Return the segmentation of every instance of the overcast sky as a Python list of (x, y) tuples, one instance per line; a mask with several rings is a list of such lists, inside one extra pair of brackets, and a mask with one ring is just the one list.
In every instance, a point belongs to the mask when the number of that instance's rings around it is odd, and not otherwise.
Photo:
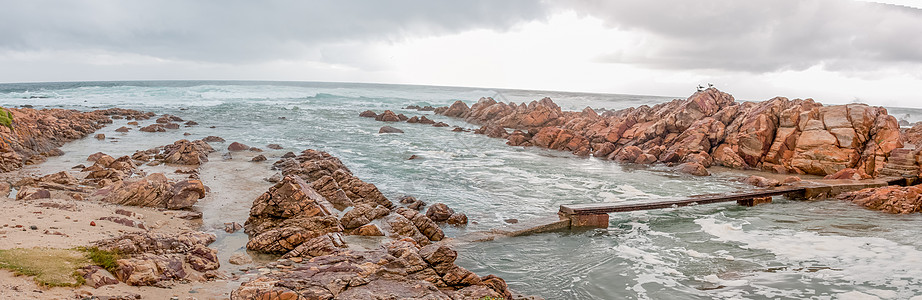
[(0, 0), (0, 82), (220, 79), (369, 82), (686, 96), (699, 84), (711, 83), (741, 99), (762, 100), (777, 96), (812, 98), (825, 103), (863, 102), (880, 105), (922, 107), (922, 0), (863, 2), (848, 0), (784, 0), (762, 1), (715, 0), (559, 1), (488, 0), (350, 1), (12, 1)]

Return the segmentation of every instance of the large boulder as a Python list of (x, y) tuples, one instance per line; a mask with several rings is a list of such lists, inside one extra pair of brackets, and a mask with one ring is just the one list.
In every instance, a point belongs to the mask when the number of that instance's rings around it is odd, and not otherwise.
[(96, 195), (103, 195), (102, 201), (124, 205), (164, 208), (169, 209), (189, 209), (200, 199), (204, 198), (206, 189), (200, 180), (186, 180), (175, 183), (171, 182), (161, 173), (153, 173), (139, 180), (128, 182), (123, 181), (107, 187), (97, 192)]
[(841, 194), (837, 198), (841, 200), (845, 200), (868, 208), (894, 214), (906, 214), (922, 212), (922, 187), (916, 186), (903, 187), (897, 186), (887, 186), (889, 187), (863, 189), (863, 190)]

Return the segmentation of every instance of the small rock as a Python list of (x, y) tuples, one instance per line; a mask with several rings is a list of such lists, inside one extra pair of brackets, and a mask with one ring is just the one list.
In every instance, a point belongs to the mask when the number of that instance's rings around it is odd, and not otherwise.
[(520, 221), (517, 219), (512, 218), (508, 219), (506, 219), (503, 221), (509, 224), (516, 224)]
[(36, 230), (39, 228), (35, 225), (31, 225), (29, 228), (32, 230)]
[(96, 133), (95, 138), (99, 140), (104, 140), (106, 138), (105, 134), (97, 134)]
[(456, 213), (451, 215), (447, 221), (447, 223), (448, 223), (455, 226), (463, 226), (468, 224), (468, 219), (466, 215), (462, 213)]
[(270, 144), (266, 146), (268, 147), (267, 148), (275, 150), (279, 150), (284, 148), (278, 144)]
[(429, 207), (425, 215), (430, 218), (432, 221), (439, 222), (447, 221), (455, 212), (444, 203), (436, 203)]
[(227, 149), (230, 151), (241, 151), (248, 150), (251, 148), (250, 147), (244, 144), (238, 142), (234, 142), (230, 144)]
[(96, 226), (96, 223), (93, 221), (91, 221), (89, 225), (92, 226)]
[(229, 263), (236, 265), (243, 265), (252, 263), (253, 261), (251, 257), (244, 253), (235, 253), (231, 255), (229, 259)]
[(710, 174), (704, 166), (699, 163), (695, 162), (689, 162), (678, 165), (675, 169), (679, 172), (689, 174), (697, 176), (709, 176)]
[(400, 129), (389, 126), (384, 126), (379, 129), (379, 133), (404, 133), (404, 131), (400, 130)]
[(226, 141), (222, 138), (217, 136), (208, 136), (204, 138), (203, 137), (202, 141), (207, 142), (224, 142)]
[(265, 161), (268, 159), (263, 155), (257, 155), (250, 160), (253, 162), (260, 162)]
[(230, 222), (228, 223), (224, 223), (225, 226), (224, 231), (228, 233), (233, 233), (243, 228), (243, 226), (235, 222)]
[(365, 236), (384, 236), (384, 234), (378, 226), (374, 224), (367, 224), (357, 228), (353, 233), (356, 235)]
[(367, 110), (359, 114), (360, 117), (374, 118), (377, 117), (377, 114), (370, 110)]
[(129, 132), (131, 129), (127, 127), (123, 127), (125, 126), (121, 127), (115, 130), (117, 132)]
[(413, 160), (419, 158), (417, 155), (412, 155), (406, 160)]

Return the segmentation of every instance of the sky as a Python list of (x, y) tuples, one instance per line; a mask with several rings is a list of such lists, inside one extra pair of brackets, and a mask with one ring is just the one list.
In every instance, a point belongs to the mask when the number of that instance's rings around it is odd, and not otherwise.
[(236, 0), (92, 1), (0, 0), (0, 82), (96, 81), (101, 80), (261, 80), (387, 83), (657, 95), (683, 97), (694, 92), (697, 85), (710, 83), (742, 100), (763, 100), (778, 96), (815, 99), (829, 104), (859, 102), (880, 105), (922, 108), (922, 0), (859, 1), (849, 0), (783, 0), (761, 1), (715, 0), (551, 0), (457, 0), (249, 1)]

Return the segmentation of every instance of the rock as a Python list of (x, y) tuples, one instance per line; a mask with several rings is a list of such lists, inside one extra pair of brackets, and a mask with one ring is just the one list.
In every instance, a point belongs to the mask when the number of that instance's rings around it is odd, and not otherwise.
[(107, 285), (112, 285), (120, 283), (111, 273), (101, 267), (97, 266), (88, 266), (77, 270), (78, 272), (85, 280), (85, 284), (94, 288), (98, 288)]
[(847, 168), (839, 171), (834, 174), (825, 176), (824, 179), (847, 179), (856, 180), (869, 179), (873, 177), (865, 173), (860, 170), (858, 170), (851, 168)]
[(248, 255), (244, 253), (235, 253), (231, 255), (229, 259), (229, 263), (236, 265), (244, 265), (253, 263), (253, 262), (252, 258)]
[(153, 124), (146, 126), (139, 129), (140, 131), (145, 132), (166, 132), (166, 128), (161, 124)]
[(225, 139), (222, 138), (217, 136), (208, 136), (204, 138), (203, 137), (202, 141), (207, 142), (225, 142)]
[(788, 176), (781, 182), (784, 184), (789, 184), (798, 182), (802, 181), (801, 178), (794, 176)]
[(235, 222), (227, 222), (229, 223), (224, 223), (224, 231), (228, 233), (233, 233), (243, 228), (243, 226)]
[(260, 162), (265, 161), (268, 159), (263, 155), (257, 155), (250, 160), (253, 162)]
[(697, 176), (709, 176), (710, 174), (704, 166), (698, 163), (692, 162), (685, 163), (678, 165), (675, 169), (676, 171)]
[(192, 207), (199, 199), (204, 198), (205, 192), (205, 186), (198, 180), (186, 180), (173, 184), (161, 173), (153, 173), (142, 179), (132, 182), (119, 182), (96, 193), (104, 195), (103, 201), (125, 205), (149, 207), (157, 207), (171, 209), (184, 209)]
[(897, 186), (887, 186), (887, 187), (863, 189), (859, 191), (844, 193), (838, 196), (837, 199), (848, 201), (872, 209), (895, 214), (908, 214), (922, 212), (922, 187), (916, 186), (903, 187)]
[[(109, 156), (104, 153), (100, 152), (96, 152), (98, 153), (90, 154), (92, 155), (88, 156), (87, 161), (96, 161), (102, 157), (105, 156)], [(110, 155), (109, 158), (111, 159)], [(106, 164), (108, 164), (107, 162)]]
[(199, 125), (199, 123), (190, 120), (190, 121), (185, 122), (184, 124), (188, 127), (195, 126), (195, 125)]
[(385, 110), (382, 114), (375, 116), (375, 120), (379, 121), (390, 122), (397, 122), (401, 121), (397, 115), (393, 112), (389, 110)]
[(201, 272), (215, 270), (219, 267), (215, 250), (205, 247), (216, 239), (214, 235), (200, 232), (186, 232), (175, 234), (140, 232), (126, 234), (121, 236), (96, 242), (95, 246), (102, 250), (119, 252), (123, 258), (116, 261), (117, 266), (115, 274), (118, 279), (130, 285), (141, 286), (145, 285), (164, 286), (164, 281), (194, 278), (189, 276), (197, 273), (187, 273), (187, 269)]
[(442, 122), (435, 122), (437, 123), (431, 125), (434, 127), (448, 127), (451, 126), (447, 124)]
[(517, 219), (512, 218), (508, 219), (506, 219), (503, 221), (509, 224), (516, 224), (520, 221)]
[(228, 146), (227, 150), (232, 151), (243, 151), (248, 150), (251, 148), (250, 147), (238, 142), (233, 142)]
[(51, 193), (47, 190), (33, 187), (29, 186), (22, 186), (19, 190), (16, 196), (16, 200), (29, 200), (44, 199), (51, 198)]
[(379, 129), (379, 133), (405, 133), (401, 130), (390, 126), (384, 126)]
[(164, 163), (187, 165), (200, 165), (208, 161), (208, 154), (216, 151), (212, 147), (202, 140), (190, 141), (184, 139), (176, 141), (172, 144), (163, 147), (163, 153), (159, 155)]
[(375, 118), (377, 117), (377, 114), (370, 110), (367, 110), (359, 114), (360, 117)]
[(417, 159), (420, 157), (416, 155), (412, 155), (406, 160), (412, 160)]
[(466, 215), (462, 213), (453, 213), (446, 222), (448, 223), (455, 226), (463, 226), (468, 224), (468, 219)]
[(367, 224), (357, 228), (353, 231), (353, 234), (361, 236), (384, 236), (384, 234), (378, 226), (374, 224)]
[(247, 245), (248, 249), (261, 252), (283, 254), (293, 250), (304, 242), (328, 233), (342, 232), (343, 228), (338, 220), (327, 208), (330, 204), (308, 184), (298, 177), (286, 176), (283, 180), (255, 200), (250, 211), (250, 216), (244, 225), (245, 230), (251, 238)]
[(435, 124), (436, 122), (430, 119), (429, 119), (425, 116), (421, 116), (419, 119), (418, 123), (423, 124)]
[(96, 134), (95, 137), (98, 140), (105, 140), (106, 137), (105, 134)]
[(450, 117), (463, 117), (471, 110), (469, 106), (463, 102), (459, 100), (454, 102), (448, 109), (441, 113), (442, 115)]
[(114, 131), (116, 132), (128, 132), (132, 129), (127, 127), (122, 126), (122, 127), (119, 128)]
[(163, 127), (166, 129), (179, 129), (180, 127), (180, 125), (175, 123), (168, 123), (163, 125)]
[(176, 218), (188, 220), (192, 220), (201, 219), (203, 215), (202, 214), (201, 212), (183, 211), (179, 211), (175, 213), (174, 214), (175, 219)]
[(448, 220), (454, 213), (454, 211), (446, 205), (442, 203), (436, 203), (431, 206), (427, 209), (426, 216), (432, 220), (436, 222), (443, 222)]
[(755, 186), (760, 187), (773, 187), (780, 186), (781, 182), (763, 177), (752, 175), (745, 179), (744, 183)]
[(278, 144), (269, 144), (268, 143), (267, 148), (275, 150), (279, 150), (284, 148)]

